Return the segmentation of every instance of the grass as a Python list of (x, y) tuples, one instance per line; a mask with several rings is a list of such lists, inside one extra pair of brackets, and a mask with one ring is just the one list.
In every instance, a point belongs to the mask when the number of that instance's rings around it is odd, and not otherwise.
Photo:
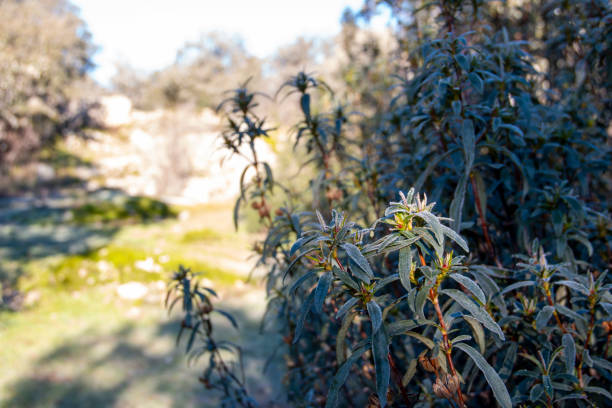
[[(251, 269), (249, 246), (250, 235), (233, 231), (230, 204), (208, 205), (168, 209), (175, 217), (134, 217), (128, 222), (113, 223), (119, 219), (107, 212), (117, 192), (104, 192), (92, 195), (75, 194), (75, 199), (62, 197), (61, 207), (28, 207), (25, 211), (0, 208), (0, 217), (6, 225), (0, 228), (0, 241), (8, 245), (1, 250), (0, 269), (11, 266), (19, 271), (17, 285), (25, 294), (25, 307), (16, 312), (0, 311), (0, 366), (8, 369), (0, 371), (0, 407), (98, 407), (121, 406), (172, 407), (218, 407), (218, 401), (203, 389), (197, 381), (197, 373), (203, 366), (188, 368), (181, 350), (174, 348), (178, 321), (168, 317), (161, 303), (163, 295), (160, 286), (181, 263), (197, 272), (225, 298), (220, 305), (233, 313), (241, 326), (240, 334), (221, 320), (218, 333), (224, 339), (244, 344), (250, 364), (248, 375), (256, 394), (267, 396), (282, 383), (280, 377), (263, 376), (260, 371), (268, 354), (263, 351), (279, 347), (273, 336), (258, 334), (258, 320), (264, 311), (265, 295), (261, 288), (243, 283)], [(118, 284), (139, 281), (150, 289), (146, 297), (136, 301), (123, 300), (117, 296)], [(90, 240), (90, 234), (106, 231), (104, 239)], [(81, 214), (67, 218), (66, 213)], [(152, 208), (138, 203), (138, 208)]]
[(196, 243), (209, 242), (221, 240), (226, 236), (210, 228), (203, 228), (205, 229), (193, 230), (187, 231), (183, 236), (181, 241), (184, 243)]
[[(149, 407), (217, 407), (219, 402), (198, 383), (197, 376), (203, 365), (203, 361), (192, 367), (187, 367), (182, 348), (175, 348), (175, 338), (179, 324), (176, 316), (168, 316), (161, 304), (163, 290), (150, 289), (150, 296), (139, 302), (124, 301), (115, 296), (114, 286), (96, 286), (75, 292), (42, 291), (40, 302), (34, 307), (14, 313), (0, 312), (0, 365), (8, 369), (0, 370), (0, 407), (13, 408), (144, 406)], [(257, 319), (263, 309), (263, 302), (245, 295), (240, 299), (251, 313), (246, 315), (237, 305), (223, 301), (224, 307), (234, 313), (246, 335), (242, 338), (221, 318), (216, 326), (219, 336), (243, 343), (252, 364), (252, 389), (265, 391), (274, 385), (257, 380), (265, 357), (261, 352), (261, 345), (271, 347), (270, 339), (257, 333)], [(259, 289), (245, 287), (250, 291)]]
[(177, 216), (176, 213), (166, 204), (160, 201), (146, 197), (136, 196), (119, 196), (107, 201), (93, 202), (84, 204), (71, 210), (72, 221), (80, 224), (97, 223), (95, 222), (107, 223), (115, 221), (130, 220), (132, 221), (143, 222)]

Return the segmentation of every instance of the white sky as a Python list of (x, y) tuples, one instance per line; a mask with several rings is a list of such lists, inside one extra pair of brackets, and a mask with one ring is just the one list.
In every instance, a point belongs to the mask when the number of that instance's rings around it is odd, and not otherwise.
[(101, 47), (94, 60), (98, 67), (93, 73), (94, 78), (103, 84), (107, 85), (114, 72), (116, 61), (126, 62), (135, 68), (147, 72), (160, 69), (174, 61), (175, 53), (186, 41), (198, 39), (201, 33), (219, 31), (238, 35), (244, 40), (247, 50), (256, 56), (263, 57), (270, 55), (281, 45), (290, 43), (299, 36), (330, 36), (339, 33), (341, 13), (347, 6), (355, 10), (361, 7), (364, 0), (133, 0), (71, 0), (81, 11), (81, 16), (86, 22), (96, 44)]

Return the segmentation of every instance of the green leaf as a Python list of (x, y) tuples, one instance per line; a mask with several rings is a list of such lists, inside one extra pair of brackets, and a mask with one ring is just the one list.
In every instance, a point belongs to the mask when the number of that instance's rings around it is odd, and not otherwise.
[(219, 309), (214, 309), (214, 311), (222, 315), (227, 319), (228, 319), (234, 328), (237, 329), (239, 328), (238, 324), (234, 317), (229, 313), (223, 310)]
[(240, 187), (240, 199), (245, 200), (246, 200), (245, 191), (244, 181), (246, 173), (251, 166), (253, 164), (248, 164), (243, 170), (241, 174), (239, 183)]
[(461, 134), (463, 145), (465, 164), (464, 171), (467, 176), (471, 171), (472, 167), (475, 157), (475, 138), (473, 122), (470, 120), (464, 120), (462, 126)]
[(336, 359), (338, 364), (342, 364), (345, 359), (346, 347), (346, 336), (352, 322), (357, 314), (357, 312), (352, 312), (347, 314), (342, 321), (342, 324), (340, 328), (336, 337)]
[(518, 139), (514, 138), (510, 139), (516, 144), (520, 146), (525, 146), (524, 135), (522, 130), (516, 126), (511, 124), (501, 124), (497, 127), (500, 128), (506, 129), (514, 133), (519, 137)]
[(594, 365), (597, 367), (608, 370), (611, 374), (612, 372), (612, 362), (609, 361), (592, 355), (591, 359)]
[(407, 331), (424, 325), (435, 326), (434, 322), (430, 320), (423, 320), (420, 319), (416, 320), (402, 320), (396, 321), (387, 325), (386, 328), (388, 337), (391, 337), (402, 334)]
[(501, 295), (505, 294), (513, 290), (524, 287), (533, 286), (535, 285), (535, 281), (520, 281), (522, 282), (517, 282), (506, 287), (501, 293)]
[(310, 248), (306, 250), (295, 256), (294, 258), (287, 267), (283, 275), (283, 280), (291, 270), (301, 258), (313, 251), (318, 250), (315, 248)]
[(338, 310), (336, 314), (336, 318), (338, 319), (340, 318), (346, 313), (354, 307), (355, 307), (359, 300), (358, 298), (353, 297), (343, 304)]
[[(416, 181), (414, 185), (414, 191), (420, 191), (425, 182), (429, 176), (441, 161), (451, 154), (459, 149), (455, 148), (454, 149), (450, 149), (446, 152), (437, 156), (428, 159), (427, 162), (428, 163), (426, 168), (419, 176)], [(409, 198), (407, 197), (410, 202), (412, 197)]]
[(544, 388), (541, 384), (537, 384), (531, 389), (529, 397), (530, 401), (535, 402), (539, 400), (540, 398), (544, 393)]
[(469, 248), (464, 238), (452, 229), (444, 225), (442, 225), (442, 230), (445, 236), (446, 236), (459, 245), (465, 252), (469, 253)]
[(345, 382), (350, 372), (350, 369), (355, 362), (359, 359), (368, 348), (369, 347), (365, 346), (354, 351), (351, 355), (339, 368), (332, 381), (328, 393), (325, 408), (333, 408), (337, 406), (338, 400), (338, 396), (340, 389)]
[[(486, 219), (487, 205), (487, 196), (486, 187), (482, 175), (477, 171), (472, 171), (472, 175), (479, 199), (481, 208), (476, 210), (479, 212), (482, 212), (482, 217)], [(476, 200), (474, 200), (475, 208), (476, 206)]]
[(196, 334), (198, 333), (198, 329), (201, 323), (202, 322), (197, 322), (193, 328), (191, 329), (191, 333), (186, 346), (186, 352), (189, 352), (191, 349), (193, 345), (195, 338)]
[(378, 397), (379, 397), (381, 408), (386, 407), (387, 398), (387, 394), (390, 378), (390, 366), (388, 358), (389, 349), (387, 337), (384, 328), (383, 329), (375, 331), (372, 336), (372, 353), (374, 361), (376, 376), (376, 388)]
[(462, 214), (464, 203), (467, 185), (468, 175), (463, 174), (460, 179), (455, 190), (452, 202), (451, 203), (449, 211), (451, 220), (453, 218), (453, 229), (459, 234), (461, 229)]
[(472, 293), (482, 304), (486, 304), (486, 298), (482, 290), (478, 285), (478, 284), (469, 278), (465, 276), (458, 273), (453, 273), (449, 275), (449, 276), (456, 281), (462, 285)]
[(341, 269), (334, 265), (333, 268), (333, 272), (336, 276), (339, 279), (347, 286), (355, 290), (359, 290), (359, 286), (350, 276), (346, 271)]
[(486, 349), (486, 340), (484, 330), (481, 324), (477, 320), (470, 316), (465, 315), (461, 317), (471, 326), (474, 337), (479, 346), (480, 352), (484, 353)]
[(586, 317), (562, 305), (558, 304), (556, 306), (555, 304), (555, 309), (560, 313), (567, 317), (568, 317), (576, 321), (580, 321), (580, 320), (586, 323), (588, 321)]
[(404, 387), (407, 386), (412, 379), (416, 373), (417, 365), (418, 361), (416, 358), (411, 360), (407, 368), (406, 372), (402, 378), (402, 384)]
[(346, 252), (349, 257), (358, 268), (365, 273), (368, 279), (363, 281), (369, 284), (371, 280), (374, 276), (373, 272), (368, 262), (361, 252), (356, 246), (349, 243), (345, 243), (340, 246), (346, 251)]
[(590, 292), (588, 288), (585, 286), (577, 282), (568, 280), (563, 280), (555, 282), (555, 284), (563, 285), (575, 290), (582, 294), (586, 296), (588, 296)]
[(412, 250), (408, 247), (404, 247), (399, 252), (399, 259), (398, 270), (400, 281), (404, 288), (409, 291), (411, 288), (410, 276), (410, 272), (412, 264)]
[(399, 278), (398, 274), (392, 274), (376, 281), (374, 288), (374, 293), (377, 293), (391, 283), (392, 283), (398, 280)]
[(458, 348), (468, 354), (472, 359), (478, 368), (480, 369), (492, 390), (495, 398), (502, 408), (512, 408), (512, 402), (509, 394), (502, 380), (494, 369), (492, 368), (481, 354), (470, 346), (464, 343), (458, 343), (453, 347)]
[(564, 357), (566, 368), (566, 372), (573, 375), (575, 366), (576, 350), (575, 344), (572, 334), (567, 333), (562, 336), (562, 344), (564, 348)]
[(310, 119), (310, 95), (306, 93), (305, 93), (301, 96), (300, 101), (300, 103), (302, 111), (308, 120)]
[(458, 303), (471, 314), (471, 316), (483, 324), (488, 329), (496, 334), (503, 341), (505, 337), (500, 327), (493, 319), (488, 312), (462, 292), (454, 289), (446, 289), (439, 292), (450, 297)]
[(316, 274), (314, 270), (310, 270), (299, 278), (293, 283), (289, 289), (288, 294), (293, 295), (296, 290), (307, 280), (311, 277), (312, 277)]
[(593, 247), (589, 240), (586, 238), (580, 235), (576, 234), (573, 234), (568, 236), (568, 240), (573, 240), (578, 242), (585, 246), (588, 252), (588, 256), (592, 256), (593, 254)]
[(293, 344), (296, 344), (299, 340), (307, 316), (312, 306), (314, 299), (315, 291), (313, 290), (304, 301), (301, 308), (299, 317), (296, 323), (296, 326), (294, 334)]
[(425, 285), (422, 289), (418, 291), (416, 296), (415, 303), (415, 311), (418, 318), (423, 319), (425, 318), (424, 313), (424, 309), (425, 303), (427, 299), (431, 285)]
[(508, 156), (519, 172), (521, 176), (522, 180), (523, 187), (522, 192), (522, 198), (524, 199), (527, 195), (529, 188), (528, 182), (524, 171), (524, 167), (515, 153), (502, 146), (487, 143), (483, 145), (492, 149), (500, 152)]
[(541, 330), (546, 327), (548, 322), (552, 316), (554, 311), (554, 308), (550, 306), (545, 306), (538, 314), (536, 317), (536, 329), (540, 331)]
[(379, 330), (382, 324), (382, 312), (379, 305), (373, 300), (370, 300), (367, 304), (367, 308), (370, 319), (372, 323), (372, 331), (373, 333)]
[(274, 181), (273, 174), (270, 166), (267, 162), (263, 162), (264, 168), (266, 173), (266, 177), (265, 181), (270, 191), (273, 191)]
[(238, 228), (239, 212), (240, 208), (241, 198), (239, 197), (236, 202), (234, 206), (233, 215), (233, 219), (235, 230), (238, 230)]
[(516, 361), (518, 348), (518, 343), (514, 342), (510, 342), (510, 344), (507, 349), (504, 358), (501, 368), (499, 370), (499, 374), (503, 381), (505, 381), (511, 376), (514, 365)]
[(604, 396), (609, 400), (607, 401), (612, 401), (612, 394), (608, 391), (600, 387), (590, 386), (588, 386), (584, 388), (585, 391), (589, 393), (596, 393)]
[(444, 244), (444, 234), (442, 229), (442, 225), (436, 216), (426, 211), (421, 211), (414, 216), (420, 218), (426, 222), (427, 226), (429, 226), (433, 232), (436, 238), (438, 245), (441, 246)]
[(451, 340), (451, 344), (453, 344), (461, 342), (468, 341), (472, 339), (472, 336), (468, 335), (459, 335)]
[(323, 273), (320, 277), (317, 286), (315, 290), (314, 303), (314, 308), (315, 312), (320, 314), (332, 280), (332, 273), (328, 271)]
[(405, 334), (416, 339), (420, 341), (424, 344), (430, 349), (432, 349), (435, 347), (435, 343), (430, 339), (416, 332), (410, 331), (406, 331)]
[(469, 75), (468, 73), (468, 78), (473, 87), (480, 93), (482, 93), (484, 89), (484, 84), (480, 76), (474, 73), (470, 73)]

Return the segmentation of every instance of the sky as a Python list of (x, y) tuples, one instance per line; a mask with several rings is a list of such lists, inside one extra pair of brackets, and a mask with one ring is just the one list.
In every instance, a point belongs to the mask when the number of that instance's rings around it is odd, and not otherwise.
[(306, 1), (288, 0), (71, 0), (80, 9), (81, 17), (85, 20), (96, 44), (100, 47), (94, 59), (97, 66), (92, 76), (102, 84), (107, 85), (114, 72), (116, 62), (126, 63), (143, 72), (150, 72), (163, 68), (173, 62), (177, 51), (185, 42), (198, 39), (203, 32), (220, 31), (241, 37), (250, 53), (263, 58), (272, 54), (280, 46), (290, 43), (300, 36), (312, 37), (316, 36), (325, 37), (337, 34), (340, 29), (340, 20), (343, 10), (347, 7), (357, 10), (363, 5), (363, 0), (310, 0)]

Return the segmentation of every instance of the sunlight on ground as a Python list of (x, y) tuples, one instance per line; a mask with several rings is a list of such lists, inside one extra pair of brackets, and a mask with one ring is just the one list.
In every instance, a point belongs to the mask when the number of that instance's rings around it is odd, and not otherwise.
[[(248, 260), (250, 235), (232, 229), (231, 204), (177, 208), (176, 217), (149, 223), (88, 223), (84, 225), (67, 224), (60, 230), (54, 220), (41, 223), (40, 213), (49, 214), (67, 209), (42, 207), (19, 218), (11, 217), (0, 233), (0, 240), (12, 244), (4, 247), (3, 273), (7, 271), (10, 262), (20, 267), (13, 270), (20, 287), (28, 290), (18, 312), (3, 311), (0, 317), (0, 366), (8, 368), (0, 372), (0, 407), (85, 407), (132, 406), (165, 407), (218, 406), (196, 379), (205, 361), (188, 368), (182, 349), (174, 347), (178, 324), (176, 314), (169, 317), (163, 306), (165, 282), (180, 262), (201, 272), (206, 284), (214, 286), (220, 297), (220, 306), (234, 314), (245, 333), (241, 336), (223, 320), (219, 321), (219, 335), (245, 346), (247, 370), (254, 393), (271, 399), (280, 382), (277, 374), (262, 383), (260, 372), (268, 356), (280, 341), (258, 332), (259, 320), (265, 308), (265, 292), (253, 282), (245, 284), (254, 260)], [(89, 243), (82, 238), (91, 231), (110, 230), (103, 239)], [(37, 252), (27, 249), (26, 242), (37, 248)], [(0, 216), (12, 210), (4, 206)], [(76, 250), (71, 247), (76, 243), (83, 245)], [(261, 353), (262, 348), (270, 353)]]

